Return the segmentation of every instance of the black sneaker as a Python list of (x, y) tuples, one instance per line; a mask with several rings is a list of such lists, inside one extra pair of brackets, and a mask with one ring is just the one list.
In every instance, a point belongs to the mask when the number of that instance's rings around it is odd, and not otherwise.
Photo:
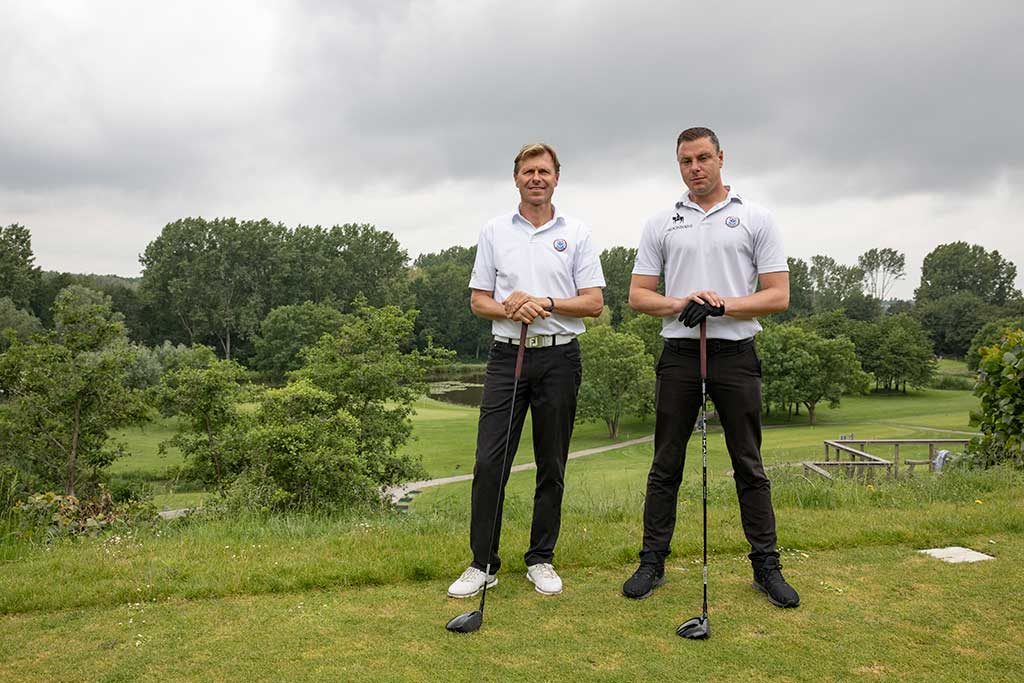
[(768, 600), (775, 606), (786, 608), (798, 607), (800, 600), (799, 595), (786, 581), (781, 572), (781, 565), (778, 558), (770, 556), (759, 562), (753, 563), (753, 587), (766, 594)]
[(663, 584), (665, 580), (663, 566), (647, 563), (641, 563), (639, 567), (629, 579), (623, 584), (622, 592), (625, 597), (638, 600), (644, 599), (651, 595), (653, 589)]

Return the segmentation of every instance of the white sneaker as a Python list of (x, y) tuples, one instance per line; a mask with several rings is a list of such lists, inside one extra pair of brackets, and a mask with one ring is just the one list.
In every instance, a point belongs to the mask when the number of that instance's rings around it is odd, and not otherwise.
[(545, 595), (556, 595), (561, 593), (563, 587), (561, 579), (555, 571), (552, 565), (548, 563), (542, 563), (529, 566), (526, 576), (535, 586), (536, 591)]
[[(458, 579), (449, 586), (448, 591), (448, 596), (454, 598), (468, 598), (476, 595), (482, 590), (484, 583), (484, 572), (470, 565)], [(492, 588), (497, 585), (498, 581), (495, 575), (492, 574), (487, 577), (487, 585), (488, 589)]]

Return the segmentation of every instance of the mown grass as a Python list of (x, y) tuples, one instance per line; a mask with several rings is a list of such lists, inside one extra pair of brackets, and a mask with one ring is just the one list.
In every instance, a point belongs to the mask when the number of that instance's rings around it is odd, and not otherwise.
[[(1017, 598), (1024, 551), (1024, 474), (1008, 470), (962, 471), (872, 482), (806, 480), (798, 469), (774, 469), (774, 494), (785, 573), (803, 595), (799, 610), (777, 611), (750, 587), (746, 550), (722, 435), (713, 430), (710, 440), (709, 536), (713, 638), (703, 644), (681, 641), (672, 629), (700, 609), (699, 442), (691, 444), (667, 582), (649, 601), (631, 602), (618, 595), (621, 583), (636, 564), (649, 443), (570, 461), (557, 565), (567, 584), (563, 596), (543, 599), (522, 576), (532, 508), (532, 472), (518, 473), (510, 479), (502, 540), (504, 566), (481, 633), (463, 638), (444, 632), (446, 619), (476, 605), (445, 598), (445, 587), (468, 562), (468, 483), (425, 490), (409, 514), (287, 515), (230, 519), (197, 518), (94, 539), (35, 545), (10, 536), (0, 539), (0, 680), (538, 680), (679, 680), (1014, 680), (1024, 667), (1024, 609)], [(777, 420), (764, 431), (765, 460), (773, 465), (819, 455), (824, 437), (940, 436), (968, 430), (967, 414), (977, 401), (965, 392), (928, 391), (847, 399), (838, 411), (820, 410), (820, 425)], [(425, 401), (415, 424), (426, 462), (442, 463), (457, 448), (471, 463), (476, 411)], [(997, 560), (973, 565), (947, 565), (917, 554), (919, 548), (959, 544), (991, 553)], [(470, 443), (449, 447), (452, 434)]]
[[(628, 680), (645, 673), (674, 680), (683, 671), (718, 680), (846, 680), (879, 675), (915, 680), (954, 675), (996, 681), (1024, 664), (1016, 568), (1024, 558), (1024, 483), (1019, 472), (958, 472), (866, 487), (854, 482), (823, 483), (783, 476), (775, 485), (786, 574), (802, 592), (803, 605), (795, 611), (776, 611), (751, 589), (733, 493), (726, 481), (715, 482), (710, 493), (713, 640), (703, 644), (685, 643), (672, 634), (675, 625), (699, 610), (700, 592), (696, 486), (686, 484), (668, 584), (644, 603), (627, 602), (617, 591), (633, 566), (639, 525), (639, 499), (629, 492), (577, 491), (566, 507), (557, 563), (566, 581), (566, 594), (550, 600), (535, 594), (522, 576), (530, 515), (524, 500), (508, 507), (503, 543), (507, 560), (482, 633), (463, 639), (443, 632), (444, 621), (473, 605), (444, 598), (444, 588), (465, 564), (466, 510), (455, 508), (416, 515), (373, 514), (334, 518), (295, 516), (170, 524), (132, 535), (40, 546), (4, 543), (0, 581), (0, 675), (4, 680), (168, 678), (173, 680), (314, 679), (465, 680), (531, 676), (532, 680), (559, 680), (582, 673), (597, 680)], [(918, 555), (915, 549), (948, 543), (976, 547), (996, 555), (996, 562), (951, 567)]]

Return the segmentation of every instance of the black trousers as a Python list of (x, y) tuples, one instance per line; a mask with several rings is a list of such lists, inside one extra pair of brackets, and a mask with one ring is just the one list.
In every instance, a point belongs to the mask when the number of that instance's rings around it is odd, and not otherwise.
[[(775, 518), (771, 500), (771, 487), (761, 459), (761, 368), (752, 339), (741, 342), (707, 339), (708, 367), (707, 390), (720, 418), (732, 464), (744, 532), (751, 547), (750, 560), (757, 562), (769, 556), (777, 556)], [(661, 564), (668, 555), (675, 526), (678, 491), (682, 478), (687, 445), (700, 412), (701, 392), (698, 340), (667, 340), (657, 368), (655, 454), (648, 478), (644, 512), (644, 533), (641, 561)]]
[[(473, 566), (484, 571), (489, 563), (492, 574), (499, 569), (501, 562), (498, 554), (504, 493), (528, 409), (531, 411), (535, 460), (537, 467), (530, 546), (525, 555), (526, 565), (551, 562), (560, 529), (564, 474), (575, 417), (577, 396), (581, 378), (581, 361), (578, 341), (558, 346), (527, 349), (513, 407), (512, 397), (517, 346), (495, 341), (490, 349), (479, 419), (476, 456), (472, 489), (470, 543), (473, 555)], [(511, 410), (511, 434), (508, 444), (508, 457), (502, 470)], [(491, 541), (492, 524), (496, 524), (493, 545)]]

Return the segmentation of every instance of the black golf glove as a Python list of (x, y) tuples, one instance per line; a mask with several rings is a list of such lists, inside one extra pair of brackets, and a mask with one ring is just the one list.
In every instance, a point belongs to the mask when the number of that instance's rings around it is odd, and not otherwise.
[(724, 315), (725, 310), (725, 306), (713, 306), (708, 303), (701, 304), (691, 300), (687, 304), (679, 316), (678, 320), (690, 328), (695, 327), (708, 317), (716, 317)]

